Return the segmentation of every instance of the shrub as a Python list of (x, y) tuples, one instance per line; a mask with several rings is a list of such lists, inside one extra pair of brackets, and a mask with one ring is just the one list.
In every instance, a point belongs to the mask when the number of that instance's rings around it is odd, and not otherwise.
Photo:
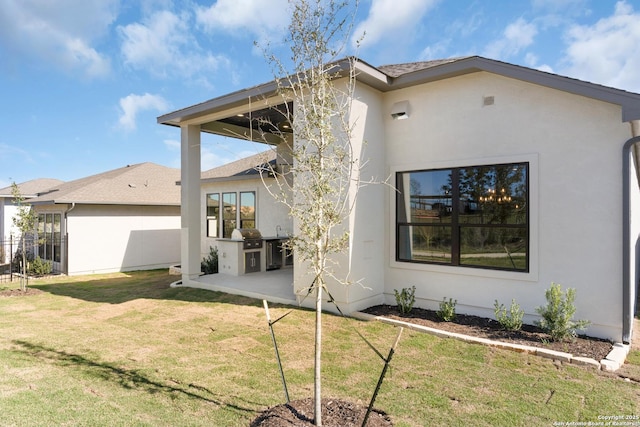
[(415, 302), (415, 291), (416, 287), (412, 286), (411, 288), (404, 288), (399, 292), (394, 289), (397, 306), (401, 314), (407, 314), (411, 311), (413, 306)]
[(202, 260), (201, 265), (201, 271), (205, 274), (214, 274), (218, 273), (218, 249), (210, 246), (210, 250), (208, 256)]
[(566, 293), (562, 291), (560, 284), (552, 283), (550, 288), (545, 291), (545, 295), (547, 302), (546, 306), (537, 307), (536, 312), (542, 316), (542, 320), (534, 322), (550, 335), (554, 341), (560, 341), (575, 337), (577, 329), (585, 329), (591, 322), (584, 320), (576, 321), (572, 320), (576, 310), (574, 303), (576, 291), (572, 288), (567, 288)]
[(37, 256), (32, 261), (28, 263), (28, 267), (27, 270), (28, 274), (35, 276), (43, 276), (51, 273), (52, 269), (52, 262), (44, 260)]
[(513, 298), (508, 313), (503, 304), (499, 304), (497, 300), (495, 300), (494, 311), (496, 319), (504, 329), (511, 331), (516, 331), (521, 329), (524, 312)]
[(453, 300), (449, 297), (449, 301), (446, 301), (446, 296), (439, 305), (439, 309), (436, 314), (442, 320), (448, 322), (454, 320), (456, 315), (455, 310), (456, 305), (458, 300)]

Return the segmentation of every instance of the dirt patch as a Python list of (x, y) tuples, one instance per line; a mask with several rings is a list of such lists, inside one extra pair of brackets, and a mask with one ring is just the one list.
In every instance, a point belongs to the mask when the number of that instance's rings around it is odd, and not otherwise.
[[(269, 409), (260, 414), (249, 426), (253, 427), (313, 426), (314, 403), (312, 397), (276, 406)], [(322, 424), (326, 427), (352, 427), (361, 426), (368, 407), (341, 400), (322, 399)], [(394, 425), (388, 415), (380, 411), (372, 410), (366, 423), (368, 427), (387, 427)]]
[(612, 349), (612, 343), (605, 340), (583, 336), (579, 336), (572, 340), (559, 342), (551, 341), (549, 336), (539, 328), (531, 325), (524, 325), (520, 331), (507, 331), (495, 320), (476, 316), (457, 314), (455, 320), (451, 322), (445, 322), (439, 319), (435, 311), (417, 308), (413, 308), (409, 314), (400, 315), (396, 306), (386, 305), (378, 305), (362, 311), (374, 315), (389, 318), (445, 331), (451, 332), (498, 341), (548, 349), (568, 353), (574, 356), (587, 357), (599, 361), (605, 358)]
[(21, 297), (32, 296), (40, 294), (44, 292), (39, 289), (27, 287), (25, 291), (18, 289), (12, 289), (4, 290), (0, 291), (0, 297)]

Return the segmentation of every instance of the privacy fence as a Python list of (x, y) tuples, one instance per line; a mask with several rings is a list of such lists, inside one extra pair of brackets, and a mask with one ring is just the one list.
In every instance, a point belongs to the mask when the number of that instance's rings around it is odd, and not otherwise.
[(40, 236), (28, 235), (20, 237), (10, 236), (0, 241), (0, 283), (18, 280), (23, 272), (24, 261), (26, 261), (26, 272), (29, 277), (39, 277), (48, 275), (63, 274), (67, 273), (66, 263), (67, 239), (61, 236), (54, 236), (52, 232), (51, 235)]

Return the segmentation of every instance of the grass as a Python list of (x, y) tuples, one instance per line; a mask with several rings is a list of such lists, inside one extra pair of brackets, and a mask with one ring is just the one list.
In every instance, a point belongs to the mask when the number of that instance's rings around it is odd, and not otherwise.
[[(173, 279), (164, 270), (31, 281), (30, 285), (44, 292), (28, 297), (0, 297), (0, 398), (2, 409), (1, 425), (14, 426), (68, 425), (167, 426), (246, 426), (262, 409), (285, 401), (261, 301), (203, 290), (167, 287)], [(440, 338), (405, 330), (375, 406), (391, 414), (396, 426), (448, 425), (501, 426), (551, 425), (555, 422), (597, 422), (600, 415), (640, 415), (640, 385), (586, 368), (555, 364), (547, 359)], [(385, 355), (396, 335), (394, 327), (377, 322), (360, 322), (326, 314), (324, 322), (324, 396), (348, 399), (366, 405), (373, 393), (383, 362), (357, 335), (355, 328)], [(313, 360), (313, 312), (274, 305), (271, 312), (274, 319), (293, 309), (292, 313), (274, 325), (292, 399), (312, 396)], [(634, 351), (628, 359), (640, 370), (640, 352)]]

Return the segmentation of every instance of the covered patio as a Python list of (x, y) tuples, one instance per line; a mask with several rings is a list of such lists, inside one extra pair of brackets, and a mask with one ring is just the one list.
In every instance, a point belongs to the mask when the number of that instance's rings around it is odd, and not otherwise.
[(222, 292), (254, 298), (267, 300), (268, 302), (292, 305), (298, 305), (302, 298), (294, 293), (293, 280), (293, 268), (284, 268), (277, 270), (259, 272), (236, 276), (221, 273), (201, 276), (196, 279), (189, 282), (190, 287), (198, 288)]

